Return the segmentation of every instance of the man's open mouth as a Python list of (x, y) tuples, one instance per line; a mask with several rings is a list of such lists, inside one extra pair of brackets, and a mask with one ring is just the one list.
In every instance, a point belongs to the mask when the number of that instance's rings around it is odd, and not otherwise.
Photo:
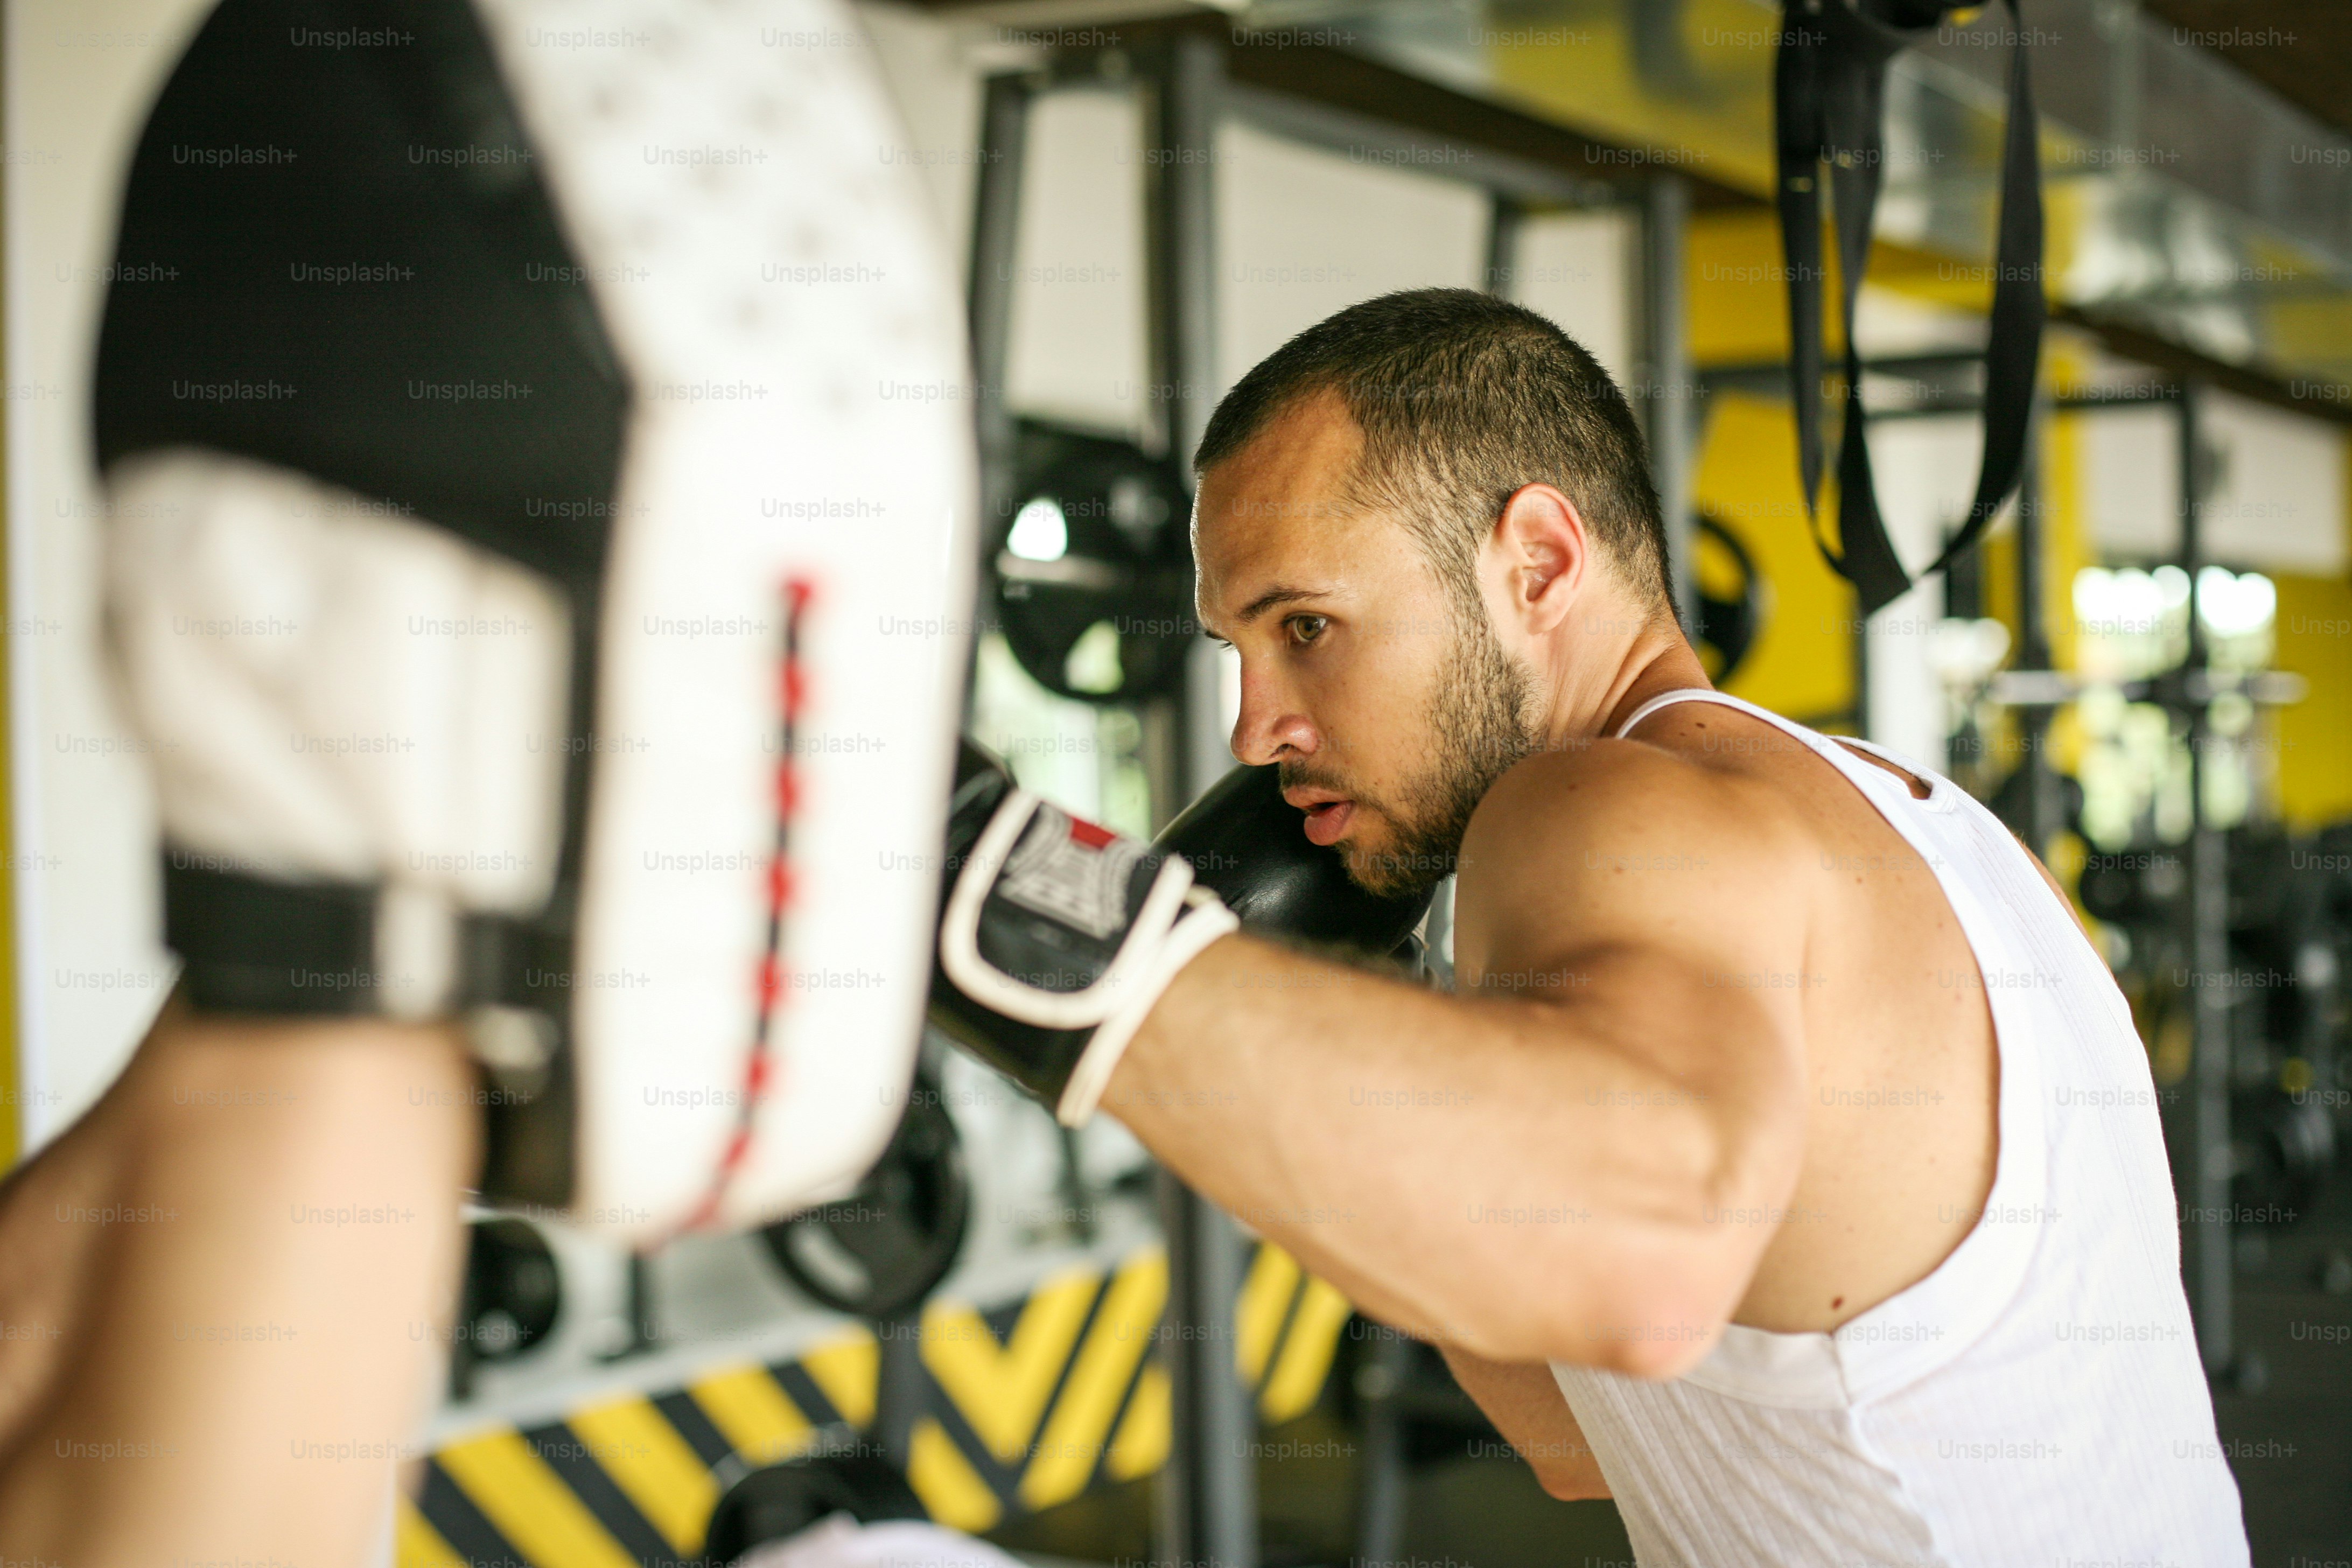
[(1336, 843), (1345, 833), (1355, 813), (1355, 805), (1346, 799), (1315, 803), (1307, 808), (1305, 833), (1312, 843), (1327, 847)]

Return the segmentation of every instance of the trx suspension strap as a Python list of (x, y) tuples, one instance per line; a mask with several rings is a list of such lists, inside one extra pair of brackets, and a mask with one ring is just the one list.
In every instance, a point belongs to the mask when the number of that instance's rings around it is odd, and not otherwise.
[[(1825, 560), (1854, 585), (1864, 615), (1885, 606), (1913, 584), (1889, 542), (1876, 503), (1860, 394), (1862, 364), (1853, 326), (1882, 178), (1885, 83), (1892, 56), (1924, 37), (1954, 7), (1928, 0), (1787, 0), (1775, 73), (1778, 188), (1791, 335), (1790, 370), (1806, 509)], [(2045, 305), (2041, 278), (2042, 233), (2035, 117), (2017, 0), (2006, 0), (2013, 31), (1992, 301), (1985, 362), (1982, 459), (1974, 500), (1958, 531), (1927, 573), (1939, 570), (1973, 545), (2019, 482), (2023, 463)], [(1844, 336), (1845, 412), (1838, 459), (1840, 548), (1833, 550), (1821, 530), (1817, 506), (1823, 460), (1821, 427), (1822, 255), (1820, 166), (1828, 164), (1840, 268), (1840, 307)]]

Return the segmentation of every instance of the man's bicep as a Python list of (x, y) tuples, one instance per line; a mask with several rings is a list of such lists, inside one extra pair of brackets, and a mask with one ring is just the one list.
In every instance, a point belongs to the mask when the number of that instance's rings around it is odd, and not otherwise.
[[(1770, 1234), (1766, 1226), (1720, 1224), (1714, 1215), (1769, 1210), (1790, 1201), (1801, 1171), (1805, 1129), (1807, 952), (1813, 879), (1803, 841), (1766, 811), (1744, 822), (1706, 795), (1647, 813), (1620, 795), (1604, 804), (1583, 791), (1573, 820), (1521, 823), (1528, 851), (1519, 863), (1466, 866), (1464, 887), (1482, 869), (1492, 874), (1468, 899), (1479, 922), (1466, 951), (1457, 946), (1457, 975), (1465, 988), (1553, 1004), (1564, 1037), (1601, 1051), (1591, 1062), (1601, 1082), (1580, 1098), (1600, 1107), (1588, 1145), (1609, 1152), (1598, 1166), (1577, 1161), (1579, 1184), (1633, 1221), (1622, 1263), (1657, 1285), (1636, 1292), (1625, 1308), (1693, 1327), (1726, 1321), (1745, 1292)], [(1678, 1173), (1668, 1183), (1634, 1179), (1654, 1166)], [(1497, 833), (1482, 843), (1482, 861), (1499, 858)]]
[(1786, 847), (1716, 820), (1642, 837), (1604, 819), (1581, 823), (1533, 847), (1525, 863), (1487, 878), (1464, 901), (1476, 906), (1471, 940), (1456, 943), (1456, 979), (1464, 990), (1559, 1005), (1574, 1032), (1692, 1088), (1738, 1095), (1744, 1086), (1763, 1087), (1764, 1098), (1724, 1102), (1725, 1111), (1773, 1108), (1803, 1076), (1803, 998), (1808, 990), (1809, 880)]

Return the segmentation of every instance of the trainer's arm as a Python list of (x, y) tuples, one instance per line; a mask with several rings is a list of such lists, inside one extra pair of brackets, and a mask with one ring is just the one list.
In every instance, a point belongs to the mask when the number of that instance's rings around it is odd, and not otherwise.
[(1801, 971), (1807, 891), (1787, 837), (1759, 802), (1725, 801), (1673, 759), (1606, 742), (1624, 764), (1600, 774), (1590, 759), (1536, 758), (1513, 769), (1483, 803), (1464, 847), (1456, 973), (1484, 994), (1450, 997), (1240, 935), (1220, 941), (1176, 979), (1129, 1049), (1104, 1103), (1183, 1178), (1384, 1321), (1496, 1363), (1561, 1362), (1668, 1376), (1696, 1363), (1737, 1307), (1773, 1228), (1728, 1217), (1785, 1205), (1796, 1184), (1804, 1132), (1801, 1017), (1793, 992), (1729, 983), (1736, 974)]
[(264, 1561), (354, 1568), (367, 1561), (389, 1519), (394, 1477), (431, 1400), (461, 1252), (458, 1195), (474, 1167), (473, 1079), (453, 1030), (359, 1020), (206, 1020), (170, 1006), (116, 1084), (84, 1118), (0, 1186), (0, 1542), (16, 1558), (62, 1563)]

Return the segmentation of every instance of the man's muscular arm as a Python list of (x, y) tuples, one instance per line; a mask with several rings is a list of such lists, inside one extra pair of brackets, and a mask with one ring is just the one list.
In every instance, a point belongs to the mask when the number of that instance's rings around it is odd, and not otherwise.
[(1801, 847), (1770, 802), (1650, 748), (1601, 741), (1583, 752), (1531, 757), (1489, 792), (1463, 847), (1456, 973), (1479, 994), (1448, 997), (1242, 936), (1223, 939), (1176, 978), (1128, 1052), (1104, 1103), (1187, 1181), (1381, 1319), (1496, 1363), (1561, 1362), (1668, 1376), (1696, 1363), (1737, 1307), (1771, 1229), (1725, 1218), (1785, 1205), (1802, 1159), (1804, 1063), (1795, 993), (1735, 978), (1802, 969), (1808, 893)]

